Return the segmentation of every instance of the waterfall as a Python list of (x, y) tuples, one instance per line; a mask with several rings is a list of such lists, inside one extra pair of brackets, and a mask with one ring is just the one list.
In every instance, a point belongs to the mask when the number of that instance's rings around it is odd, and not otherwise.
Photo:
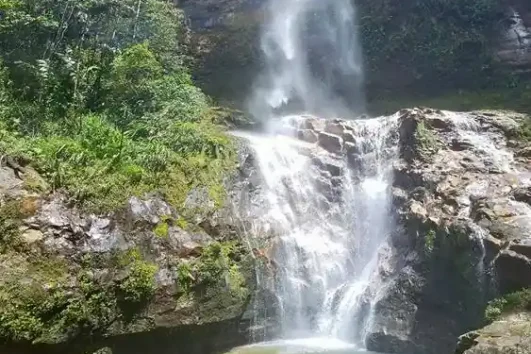
[(250, 102), (250, 112), (260, 119), (268, 119), (282, 111), (303, 111), (321, 116), (339, 116), (346, 117), (353, 112), (358, 115), (364, 111), (362, 55), (358, 41), (355, 11), (350, 0), (268, 0), (268, 19), (263, 28), (261, 39), (261, 46), (264, 56), (265, 68), (258, 80)]
[(262, 180), (263, 199), (258, 207), (260, 217), (255, 220), (256, 228), (273, 235), (266, 248), (277, 268), (269, 276), (274, 277), (273, 291), (277, 297), (281, 338), (289, 339), (318, 337), (344, 340), (360, 348), (364, 347), (367, 320), (370, 316), (370, 286), (378, 276), (378, 251), (387, 239), (393, 225), (390, 213), (390, 188), (392, 181), (392, 162), (397, 154), (397, 117), (344, 122), (341, 127), (352, 139), (341, 149), (331, 154), (320, 143), (310, 143), (299, 139), (291, 133), (311, 123), (315, 130), (338, 130), (329, 120), (299, 116), (287, 116), (271, 122), (276, 131), (262, 134), (236, 133), (248, 140), (256, 159)]
[[(379, 276), (379, 251), (392, 230), (391, 204), (392, 164), (397, 155), (397, 117), (361, 120), (341, 121), (333, 117), (354, 117), (364, 110), (362, 57), (357, 37), (356, 16), (351, 0), (269, 0), (269, 17), (263, 29), (261, 41), (265, 64), (249, 102), (250, 113), (264, 121), (265, 130), (262, 134), (234, 133), (249, 140), (261, 178), (261, 200), (253, 208), (259, 209), (252, 229), (261, 231), (251, 235), (252, 241), (271, 266), (259, 268), (264, 272), (260, 278), (271, 280), (270, 287), (276, 298), (279, 336), (297, 346), (303, 343), (328, 343), (336, 349), (340, 342), (362, 350), (365, 346), (365, 334), (370, 323), (373, 292)], [(265, 243), (263, 234), (271, 236)]]

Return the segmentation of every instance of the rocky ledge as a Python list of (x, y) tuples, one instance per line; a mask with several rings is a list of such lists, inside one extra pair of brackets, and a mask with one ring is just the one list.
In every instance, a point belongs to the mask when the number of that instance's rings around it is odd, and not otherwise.
[[(399, 155), (394, 165), (393, 201), (397, 228), (381, 251), (379, 280), (366, 295), (367, 308), (372, 307), (374, 312), (370, 319), (366, 340), (368, 349), (378, 352), (420, 354), (446, 354), (454, 352), (458, 336), (485, 324), (485, 310), (490, 300), (505, 294), (531, 287), (531, 148), (525, 132), (531, 124), (527, 116), (511, 112), (478, 112), (462, 113), (424, 109), (407, 109), (386, 120), (397, 122)], [(316, 144), (333, 157), (346, 157), (353, 169), (372, 168), (359, 158), (359, 134), (352, 134), (356, 124), (341, 120), (323, 120), (312, 117), (296, 117), (282, 132)], [(526, 342), (525, 334), (514, 331), (506, 341), (507, 332), (501, 324), (506, 322), (497, 322), (477, 332), (481, 345), (466, 353), (499, 353), (486, 350), (485, 333), (490, 333), (488, 343), (496, 342), (499, 329), (500, 347), (507, 348), (510, 343)], [(529, 319), (524, 306), (509, 323), (509, 327), (518, 327)], [(330, 170), (334, 166), (323, 160), (319, 163)]]
[[(66, 194), (56, 191), (52, 193), (32, 192), (36, 190), (47, 190), (46, 184), (31, 167), (19, 168), (8, 163), (0, 166), (0, 353), (84, 353), (106, 348), (114, 353), (148, 353), (155, 345), (158, 353), (207, 353), (226, 349), (246, 342), (245, 323), (242, 319), (254, 288), (253, 259), (243, 242), (234, 220), (236, 209), (229, 206), (215, 209), (206, 192), (196, 190), (190, 194), (184, 210), (194, 217), (185, 217), (158, 195), (131, 197), (123, 208), (107, 215), (89, 214), (70, 202)], [(244, 173), (240, 170), (226, 182), (229, 198), (240, 198)], [(247, 155), (242, 151), (243, 162)]]

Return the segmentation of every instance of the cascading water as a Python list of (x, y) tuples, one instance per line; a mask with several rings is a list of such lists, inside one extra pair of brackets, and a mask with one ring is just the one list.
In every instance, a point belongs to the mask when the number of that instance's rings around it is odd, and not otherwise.
[(261, 42), (266, 68), (257, 81), (256, 87), (250, 101), (250, 112), (261, 119), (269, 119), (277, 115), (279, 110), (291, 109), (328, 117), (336, 115), (346, 117), (350, 114), (364, 112), (362, 57), (357, 34), (355, 11), (350, 0), (270, 0), (268, 6), (269, 18), (263, 29)]
[[(261, 229), (274, 234), (270, 253), (278, 266), (274, 290), (278, 299), (281, 334), (283, 338), (328, 337), (342, 340), (364, 347), (365, 323), (370, 314), (364, 300), (370, 284), (377, 274), (379, 248), (385, 241), (392, 225), (389, 209), (392, 159), (396, 156), (396, 120), (392, 118), (351, 121), (343, 127), (356, 141), (348, 145), (350, 152), (330, 153), (317, 144), (311, 144), (286, 135), (260, 135), (238, 134), (247, 138), (254, 151), (263, 179), (263, 192), (262, 217), (255, 221)], [(307, 117), (285, 117), (274, 123), (277, 132), (290, 131), (289, 127), (299, 127), (307, 123)], [(327, 120), (312, 119), (314, 125), (322, 125), (326, 131)], [(280, 122), (289, 129), (278, 129)]]
[[(366, 328), (371, 315), (370, 286), (378, 275), (378, 251), (387, 238), (392, 224), (390, 213), (390, 188), (392, 180), (392, 162), (396, 155), (397, 131), (395, 118), (356, 120), (345, 123), (315, 117), (351, 117), (363, 111), (361, 52), (357, 41), (354, 9), (350, 0), (269, 0), (269, 20), (263, 30), (262, 47), (267, 65), (250, 101), (250, 110), (257, 118), (265, 120), (267, 128), (263, 135), (238, 133), (250, 142), (262, 177), (262, 203), (253, 229), (273, 236), (266, 248), (274, 266), (261, 277), (274, 279), (272, 288), (277, 300), (280, 337), (303, 343), (328, 343), (336, 349), (339, 341), (360, 348), (364, 347)], [(331, 139), (331, 146), (319, 138), (320, 134)], [(281, 115), (291, 111), (304, 112), (298, 115)], [(259, 235), (255, 235), (255, 247), (263, 247), (257, 240)]]

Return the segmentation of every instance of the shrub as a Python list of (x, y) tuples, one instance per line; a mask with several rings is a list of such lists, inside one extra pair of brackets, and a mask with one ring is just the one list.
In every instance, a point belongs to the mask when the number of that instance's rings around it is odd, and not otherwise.
[(527, 311), (531, 312), (531, 289), (527, 289), (506, 295), (500, 298), (494, 300), (489, 303), (485, 311), (485, 315), (486, 319), (490, 321), (494, 321), (500, 318), (505, 314), (521, 311)]

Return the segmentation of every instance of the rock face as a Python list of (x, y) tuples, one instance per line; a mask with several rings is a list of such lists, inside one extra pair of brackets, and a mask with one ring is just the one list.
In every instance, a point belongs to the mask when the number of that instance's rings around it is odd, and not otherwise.
[[(367, 308), (372, 305), (373, 313), (367, 326), (366, 344), (369, 350), (386, 353), (445, 354), (455, 351), (458, 336), (483, 324), (485, 307), (495, 296), (530, 286), (531, 265), (529, 245), (531, 241), (531, 209), (528, 196), (531, 185), (531, 168), (526, 152), (530, 143), (518, 139), (520, 126), (527, 117), (511, 112), (481, 112), (461, 113), (423, 109), (408, 109), (386, 119), (398, 121), (400, 157), (394, 167), (393, 202), (397, 226), (380, 254), (379, 279), (365, 295)], [(315, 158), (315, 165), (323, 172), (322, 188), (318, 191), (331, 203), (336, 203), (333, 181), (335, 176), (342, 173), (337, 160), (346, 156), (350, 169), (369, 175), (376, 164), (361, 137), (370, 139), (369, 132), (352, 132), (353, 126), (342, 120), (322, 120), (311, 117), (294, 118), (281, 131), (321, 148), (324, 153)]]
[(479, 330), (470, 332), (464, 335), (460, 338), (456, 354), (516, 354), (531, 353), (531, 314), (522, 313), (504, 317), (503, 319), (495, 322)]
[(500, 36), (499, 41), (499, 46), (496, 54), (499, 59), (507, 65), (512, 67), (518, 72), (529, 72), (531, 68), (531, 9), (527, 8), (529, 6), (517, 2), (515, 7), (509, 7), (507, 11), (505, 27)]
[(528, 286), (531, 267), (526, 246), (531, 239), (531, 207), (524, 201), (531, 182), (531, 172), (528, 159), (519, 157), (519, 151), (526, 149), (526, 143), (513, 141), (519, 122), (523, 122), (524, 116), (489, 112), (465, 113), (442, 112), (425, 109), (401, 111), (401, 159), (396, 165), (393, 191), (399, 229), (391, 238), (391, 255), (385, 262), (395, 271), (382, 282), (387, 289), (375, 303), (375, 316), (366, 342), (370, 350), (385, 352), (430, 353), (449, 353), (454, 350), (456, 337), (467, 330), (481, 325), (486, 302), (494, 296), (494, 284), (499, 283), (502, 293)]
[[(265, 201), (260, 192), (263, 177), (245, 143), (240, 146), (240, 168), (227, 182), (228, 204), (218, 209), (209, 199), (207, 192), (199, 189), (190, 194), (183, 209), (191, 215), (182, 215), (159, 196), (131, 197), (125, 207), (109, 215), (91, 215), (76, 207), (60, 192), (40, 194), (29, 191), (27, 177), (44, 184), (30, 168), (18, 176), (11, 167), (0, 166), (0, 337), (6, 342), (0, 353), (76, 353), (107, 346), (115, 353), (150, 352), (155, 344), (159, 353), (213, 353), (245, 342), (250, 335), (274, 327), (275, 297), (266, 289), (256, 288), (254, 268), (259, 265), (251, 255), (245, 238)], [(497, 295), (531, 286), (531, 225), (529, 143), (517, 138), (524, 116), (508, 112), (484, 112), (458, 113), (425, 109), (408, 109), (387, 118), (398, 136), (398, 147), (373, 151), (368, 141), (379, 131), (340, 120), (324, 120), (306, 116), (292, 118), (282, 132), (301, 140), (301, 151), (312, 160), (323, 209), (338, 203), (344, 169), (362, 172), (364, 176), (376, 175), (375, 163), (383, 154), (400, 153), (394, 165), (393, 204), (397, 226), (380, 252), (378, 280), (364, 295), (364, 302), (374, 310), (367, 325), (366, 343), (369, 350), (388, 353), (447, 354), (455, 351), (457, 336), (482, 326), (486, 303)], [(511, 352), (521, 327), (530, 319), (521, 314), (465, 336), (458, 347), (470, 354)], [(253, 246), (266, 244), (275, 234), (274, 224), (270, 229), (254, 230)], [(525, 337), (517, 342), (529, 346)]]
[(255, 286), (253, 258), (243, 242), (240, 226), (245, 223), (234, 204), (244, 206), (251, 194), (248, 189), (251, 184), (252, 164), (246, 162), (250, 155), (241, 148), (241, 168), (227, 181), (228, 203), (223, 209), (212, 206), (207, 193), (198, 190), (191, 194), (184, 212), (189, 211), (195, 218), (186, 218), (159, 196), (131, 197), (123, 208), (107, 215), (88, 214), (69, 202), (68, 197), (59, 191), (50, 194), (29, 192), (26, 187), (31, 176), (33, 182), (38, 175), (28, 168), (26, 172), (17, 176), (9, 166), (0, 167), (0, 339), (0, 353), (83, 353), (106, 346), (115, 353), (150, 352), (154, 346), (161, 353), (207, 353), (221, 351), (246, 342), (250, 319), (244, 317)]
[[(259, 34), (259, 28), (266, 14), (265, 0), (178, 0), (177, 4), (184, 9), (193, 30), (193, 41), (200, 58), (200, 64), (196, 76), (210, 94), (229, 99), (239, 100), (247, 95), (262, 64)], [(487, 36), (492, 45), (485, 54), (510, 72), (516, 74), (528, 73), (531, 68), (531, 9), (527, 0), (504, 0), (498, 2), (501, 14), (485, 21), (493, 21), (487, 28), (489, 32)], [(416, 72), (417, 68), (407, 64), (401, 64), (399, 58), (392, 58), (380, 66), (367, 77), (371, 89), (378, 93), (382, 90), (391, 89), (395, 92), (406, 90), (423, 80)], [(392, 4), (394, 17), (403, 18), (403, 22), (396, 23), (398, 27), (412, 25), (411, 30), (424, 26), (426, 13), (414, 13), (419, 18), (411, 21), (411, 12), (415, 6), (414, 1), (402, 1), (400, 5)], [(480, 49), (469, 43), (464, 43), (462, 48), (439, 48), (455, 50), (467, 49), (461, 54), (469, 59), (463, 62), (452, 64), (448, 69), (458, 71), (462, 69), (464, 74), (469, 70), (474, 70), (478, 62), (472, 60)], [(451, 10), (446, 10), (445, 14), (433, 13), (430, 21), (439, 22), (448, 22), (443, 16), (454, 19)], [(362, 31), (361, 42), (369, 46), (373, 44), (375, 38), (364, 38), (362, 34), (369, 31)], [(359, 7), (375, 1), (363, 0), (358, 2)], [(385, 42), (385, 36), (379, 47), (398, 44)], [(464, 22), (470, 22), (471, 31), (476, 30), (473, 23), (463, 17)], [(318, 59), (324, 53), (311, 53)], [(399, 54), (408, 56), (406, 44), (405, 51)], [(427, 33), (419, 30), (419, 38)], [(396, 31), (397, 38), (403, 35)], [(363, 13), (359, 17), (371, 16)], [(431, 84), (428, 77), (427, 88)], [(368, 57), (368, 62), (375, 58)]]

